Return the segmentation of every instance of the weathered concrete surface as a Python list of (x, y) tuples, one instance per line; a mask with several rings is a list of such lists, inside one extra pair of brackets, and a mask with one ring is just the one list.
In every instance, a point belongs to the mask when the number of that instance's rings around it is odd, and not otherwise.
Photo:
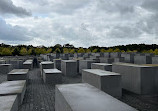
[(78, 84), (75, 84), (59, 85), (56, 86), (55, 95), (55, 111), (137, 111), (137, 110), (118, 100), (107, 94), (92, 86), (88, 84), (82, 83)]
[(152, 57), (150, 56), (134, 56), (134, 64), (151, 64), (152, 62)]
[(26, 69), (27, 69), (31, 70), (33, 67), (33, 60), (26, 60), (23, 64), (23, 68)]
[(5, 74), (9, 73), (12, 69), (12, 65), (10, 64), (0, 64), (0, 74)]
[(112, 64), (102, 63), (92, 63), (91, 66), (92, 69), (99, 69), (108, 71), (112, 71)]
[(154, 56), (156, 57), (152, 57), (152, 64), (158, 64), (158, 56)]
[(59, 69), (57, 70), (61, 70), (61, 59), (53, 59), (54, 64), (54, 68)]
[(124, 61), (127, 63), (134, 63), (134, 54), (130, 53), (123, 53), (122, 52), (121, 57), (124, 57)]
[(124, 57), (120, 57), (118, 58), (114, 58), (114, 62), (124, 62)]
[(155, 75), (156, 71), (155, 68), (154, 68), (150, 66), (146, 66), (133, 64), (125, 63), (114, 63), (112, 66), (112, 70), (113, 72), (120, 73), (122, 76), (122, 84), (123, 88), (129, 91), (133, 92), (137, 94), (151, 94), (155, 93)]
[(28, 78), (28, 73), (29, 69), (13, 69), (12, 71), (7, 74), (7, 80), (10, 80), (8, 81), (13, 80), (27, 80)]
[(57, 84), (61, 84), (62, 82), (62, 72), (60, 70), (56, 69), (43, 69), (43, 79), (45, 83), (54, 84), (54, 85)]
[(114, 62), (114, 58), (107, 58), (101, 57), (100, 59), (100, 63), (107, 63), (112, 64)]
[(121, 77), (121, 75), (117, 73), (106, 71), (105, 71), (98, 69), (84, 69), (82, 72), (82, 82), (88, 83), (105, 92), (115, 97), (120, 98), (122, 95)]
[(0, 111), (18, 111), (18, 102), (17, 95), (13, 95), (9, 96), (0, 96)]
[(82, 69), (91, 69), (91, 64), (96, 62), (93, 60), (79, 60), (79, 73), (81, 74), (82, 73)]
[(62, 60), (61, 63), (61, 68), (62, 74), (64, 74), (66, 76), (72, 76), (72, 77), (77, 75), (77, 61), (75, 60)]
[(1, 88), (0, 92), (0, 96), (15, 95), (17, 95), (18, 99), (18, 105), (21, 105), (22, 104), (26, 89), (26, 80), (21, 80), (17, 81), (10, 81), (2, 82), (0, 85), (0, 90)]
[(40, 63), (41, 75), (42, 79), (43, 77), (43, 69), (53, 69), (54, 67), (54, 62), (48, 61), (44, 61)]

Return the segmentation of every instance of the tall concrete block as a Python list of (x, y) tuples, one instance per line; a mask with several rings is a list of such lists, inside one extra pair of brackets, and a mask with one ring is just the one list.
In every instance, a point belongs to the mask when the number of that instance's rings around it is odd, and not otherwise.
[(121, 75), (117, 73), (106, 71), (105, 71), (98, 69), (84, 69), (82, 72), (82, 82), (88, 83), (105, 92), (115, 97), (120, 98), (122, 95), (121, 78)]
[(54, 84), (61, 84), (62, 82), (62, 72), (57, 69), (43, 69), (43, 79), (45, 83), (56, 85)]
[(81, 83), (79, 84), (73, 84), (61, 85), (57, 85), (55, 89), (55, 111), (137, 111), (137, 110), (126, 104), (103, 92), (93, 86), (90, 85), (85, 83)]
[(146, 66), (133, 64), (125, 63), (114, 63), (112, 66), (112, 70), (113, 72), (120, 73), (122, 76), (122, 87), (127, 90), (133, 92), (137, 94), (154, 94), (155, 92), (155, 75), (156, 71), (155, 68), (154, 68), (150, 66)]
[(134, 64), (151, 64), (152, 62), (152, 57), (150, 56), (134, 56)]
[(26, 60), (23, 64), (23, 69), (29, 69), (29, 70), (33, 69), (33, 60)]
[(53, 59), (54, 64), (54, 68), (59, 69), (57, 70), (61, 70), (61, 59)]
[(79, 73), (81, 74), (82, 73), (82, 69), (91, 69), (91, 64), (96, 62), (93, 60), (80, 60), (79, 63)]
[(152, 57), (152, 64), (158, 64), (158, 56), (154, 56), (156, 57)]
[(0, 64), (0, 74), (8, 74), (12, 69), (12, 65), (10, 64)]
[(0, 96), (0, 111), (18, 111), (18, 102), (17, 95), (12, 95), (8, 96)]
[(7, 79), (8, 81), (17, 80), (28, 80), (28, 73), (29, 69), (14, 69), (7, 74)]
[(114, 62), (124, 62), (124, 57), (119, 57), (121, 58), (114, 58)]
[(62, 60), (61, 63), (61, 69), (62, 73), (66, 76), (76, 76), (77, 74), (77, 61), (73, 60)]
[(92, 69), (99, 69), (107, 71), (112, 71), (112, 64), (102, 63), (92, 63), (91, 66)]

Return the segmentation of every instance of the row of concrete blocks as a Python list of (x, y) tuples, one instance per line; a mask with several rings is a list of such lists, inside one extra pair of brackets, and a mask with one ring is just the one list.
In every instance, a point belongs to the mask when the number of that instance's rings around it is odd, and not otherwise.
[(19, 80), (17, 81), (7, 81), (0, 84), (0, 111), (18, 111), (18, 107), (22, 104), (26, 89), (26, 80)]
[(126, 63), (116, 63), (112, 64), (100, 63), (93, 63), (92, 65), (92, 69), (99, 69), (109, 71), (115, 72), (121, 74), (122, 78), (121, 76), (122, 88), (123, 88), (129, 91), (133, 92), (137, 94), (153, 94), (158, 93), (158, 65), (150, 64), (139, 65)]

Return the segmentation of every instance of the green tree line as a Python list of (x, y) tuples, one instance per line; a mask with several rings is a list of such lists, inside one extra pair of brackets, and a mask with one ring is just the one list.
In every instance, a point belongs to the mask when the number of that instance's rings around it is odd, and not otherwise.
[(31, 45), (25, 46), (27, 45), (21, 45), (13, 46), (5, 44), (1, 43), (3, 44), (0, 44), (0, 56), (12, 56), (19, 55), (23, 56), (28, 55), (37, 55), (51, 53), (88, 53), (93, 52), (91, 53), (104, 52), (134, 52), (149, 53), (153, 53), (157, 55), (158, 55), (158, 45), (154, 44), (150, 45), (142, 44), (135, 44), (123, 45), (110, 47), (106, 47), (92, 46), (88, 48), (85, 48), (81, 47), (77, 48), (70, 44), (66, 44), (62, 46), (63, 45), (57, 44), (54, 46), (49, 47), (41, 46), (35, 47)]

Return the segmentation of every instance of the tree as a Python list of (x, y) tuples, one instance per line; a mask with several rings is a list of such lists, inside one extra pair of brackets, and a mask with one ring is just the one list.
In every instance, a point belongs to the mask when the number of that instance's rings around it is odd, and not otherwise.
[(118, 48), (117, 48), (112, 52), (120, 52), (122, 51)]
[(79, 48), (77, 52), (80, 53), (85, 53), (85, 50), (83, 48)]
[(113, 52), (113, 49), (112, 48), (108, 48), (110, 49), (106, 50), (106, 52)]
[(27, 49), (23, 47), (20, 51), (20, 55), (27, 55), (28, 53)]
[(90, 53), (92, 51), (90, 49), (86, 49), (86, 53)]
[(11, 50), (8, 48), (3, 48), (1, 54), (1, 55), (6, 56), (4, 55), (8, 56), (12, 55)]
[(52, 52), (52, 48), (48, 48), (50, 49), (47, 49), (46, 53), (51, 53)]
[(101, 50), (99, 51), (103, 53), (107, 51), (105, 49), (101, 49)]
[(95, 49), (91, 52), (94, 53), (98, 52), (98, 49)]
[(63, 48), (63, 53), (69, 53), (69, 49), (67, 48)]
[(61, 53), (61, 50), (58, 48), (56, 48), (54, 52), (57, 53)]
[(75, 49), (71, 49), (70, 52), (71, 53), (75, 53)]
[(13, 56), (18, 55), (20, 55), (20, 51), (18, 47), (17, 47), (13, 49), (12, 54)]

